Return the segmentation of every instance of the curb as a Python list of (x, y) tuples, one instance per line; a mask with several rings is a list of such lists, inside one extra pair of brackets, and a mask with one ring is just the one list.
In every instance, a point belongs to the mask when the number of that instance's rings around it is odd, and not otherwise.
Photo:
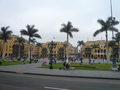
[(46, 74), (32, 73), (26, 73), (18, 71), (14, 72), (16, 71), (6, 71), (0, 70), (0, 72), (11, 73), (22, 74), (35, 75), (48, 76), (62, 77), (66, 77), (77, 78), (84, 78), (97, 79), (109, 79), (116, 80), (120, 80), (120, 78), (116, 78), (102, 77), (96, 77), (82, 76), (74, 76), (62, 75), (58, 75)]
[(114, 78), (102, 77), (95, 77), (83, 76), (74, 76), (62, 75), (56, 75), (48, 74), (44, 74), (32, 73), (23, 73), (23, 74), (36, 75), (49, 76), (61, 77), (65, 77), (78, 78), (85, 78), (98, 79), (109, 79), (116, 80), (120, 80), (120, 78)]

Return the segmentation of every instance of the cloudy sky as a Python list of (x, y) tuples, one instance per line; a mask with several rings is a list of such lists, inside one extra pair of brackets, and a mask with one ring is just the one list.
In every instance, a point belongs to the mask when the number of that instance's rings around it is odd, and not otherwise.
[[(62, 42), (66, 40), (66, 34), (64, 33), (60, 33), (61, 24), (65, 23), (66, 25), (69, 20), (72, 23), (73, 27), (78, 28), (79, 30), (79, 32), (73, 32), (73, 38), (70, 38), (69, 41), (73, 46), (77, 46), (77, 42), (78, 40), (82, 40), (85, 42), (89, 40), (89, 41), (98, 40), (105, 40), (105, 34), (104, 32), (100, 34), (93, 38), (93, 33), (101, 27), (97, 22), (98, 19), (102, 19), (105, 20), (111, 15), (110, 10), (110, 0), (0, 0), (0, 27), (3, 27), (10, 26), (10, 30), (14, 31), (13, 32), (13, 34), (21, 36), (20, 35), (20, 30), (22, 29), (26, 29), (26, 25), (28, 24), (31, 25), (35, 25), (35, 28), (39, 30), (38, 34), (39, 33), (41, 35), (42, 39), (35, 39), (39, 42), (44, 43), (51, 40), (58, 41)], [(113, 10), (113, 16), (116, 17), (116, 20), (120, 21), (120, 9), (119, 11), (120, 5), (120, 0), (112, 0)], [(109, 36), (109, 41), (111, 38), (112, 33), (110, 31)], [(115, 26), (119, 29), (120, 29), (120, 25)], [(24, 37), (27, 39), (28, 39), (28, 37)], [(55, 39), (52, 38), (55, 37)]]

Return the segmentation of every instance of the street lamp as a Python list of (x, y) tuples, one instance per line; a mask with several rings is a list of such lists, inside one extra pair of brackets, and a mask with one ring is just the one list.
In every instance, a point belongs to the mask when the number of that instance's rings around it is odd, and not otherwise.
[[(116, 62), (114, 50), (114, 47), (112, 47), (113, 51), (112, 49), (112, 65), (111, 70), (117, 70)], [(111, 25), (111, 28), (112, 26), (115, 21), (115, 17), (113, 17), (112, 12), (112, 0), (110, 0), (110, 5), (111, 17), (108, 18), (108, 20)], [(114, 34), (112, 30), (112, 38), (114, 43), (115, 43), (114, 40)]]
[[(114, 50), (114, 45), (112, 48), (112, 65), (111, 70), (117, 70), (116, 62)], [(109, 17), (108, 19), (111, 25), (112, 28), (112, 25), (115, 21), (115, 17)], [(114, 34), (112, 30), (112, 38), (114, 43), (115, 43), (114, 40)]]
[(52, 41), (48, 44), (48, 45), (50, 52), (50, 64), (49, 62), (50, 66), (50, 67), (48, 68), (53, 69), (52, 63), (54, 63), (52, 61), (53, 57), (52, 59), (53, 55), (53, 48), (55, 48), (57, 44)]

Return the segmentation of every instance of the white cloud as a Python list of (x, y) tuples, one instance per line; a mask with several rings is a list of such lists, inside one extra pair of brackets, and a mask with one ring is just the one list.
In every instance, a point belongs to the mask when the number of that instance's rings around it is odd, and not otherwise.
[[(39, 43), (40, 42), (45, 42), (53, 40), (53, 37), (56, 37), (54, 41), (65, 41), (66, 39), (66, 34), (64, 33), (60, 33), (61, 24), (63, 23), (67, 24), (68, 21), (71, 21), (74, 27), (78, 28), (80, 31), (77, 33), (73, 33), (73, 38), (70, 38), (70, 43), (74, 44), (73, 45), (73, 46), (77, 46), (77, 42), (78, 40), (82, 40), (87, 41), (89, 37), (89, 40), (100, 40), (102, 36), (102, 39), (105, 39), (105, 33), (102, 33), (93, 38), (93, 34), (96, 30), (100, 28), (100, 26), (97, 22), (98, 19), (101, 19), (106, 20), (110, 15), (110, 9), (109, 0), (0, 0), (0, 13), (1, 11), (0, 20), (0, 27), (9, 25), (11, 28), (9, 29), (13, 30), (13, 33), (17, 35), (20, 35), (20, 32), (18, 32), (22, 29), (26, 29), (26, 25), (28, 24), (31, 25), (35, 25), (35, 29), (36, 28), (40, 31), (38, 32), (42, 37), (42, 39), (37, 39)], [(119, 5), (120, 1), (118, 0), (113, 0), (113, 14), (116, 18), (116, 19), (120, 21)], [(111, 39), (111, 33), (109, 33), (109, 39)], [(119, 25), (117, 27), (119, 30)]]

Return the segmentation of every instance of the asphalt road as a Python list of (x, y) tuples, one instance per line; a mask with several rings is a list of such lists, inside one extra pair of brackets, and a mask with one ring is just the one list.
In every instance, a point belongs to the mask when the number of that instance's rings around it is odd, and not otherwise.
[(120, 88), (120, 81), (118, 80), (113, 80), (101, 79), (97, 79), (81, 78), (77, 78), (61, 77), (46, 76), (34, 75), (20, 74), (10, 73), (6, 73), (0, 72), (0, 90), (119, 90)]

